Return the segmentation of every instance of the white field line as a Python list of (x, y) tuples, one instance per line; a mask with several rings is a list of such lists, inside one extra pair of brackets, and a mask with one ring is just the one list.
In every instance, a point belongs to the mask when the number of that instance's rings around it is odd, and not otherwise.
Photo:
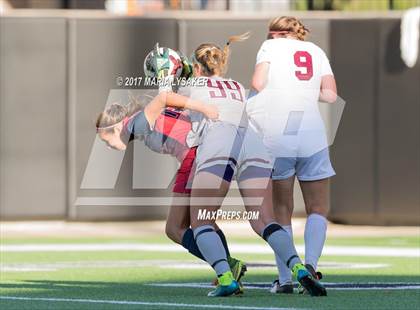
[[(24, 272), (31, 271), (35, 272), (54, 271), (65, 269), (96, 268), (129, 268), (152, 267), (156, 268), (187, 269), (194, 269), (205, 270), (209, 269), (208, 263), (197, 261), (181, 262), (170, 260), (127, 260), (105, 261), (98, 261), (93, 261), (56, 262), (52, 263), (0, 263), (0, 272)], [(340, 262), (323, 262), (318, 265), (322, 269), (361, 269), (384, 268), (389, 266), (389, 264), (361, 263)], [(266, 269), (271, 270), (277, 268), (273, 261), (262, 261), (260, 262), (248, 262), (248, 266), (253, 269)]]
[(297, 308), (285, 308), (263, 307), (240, 306), (228, 305), (202, 304), (171, 303), (165, 302), (151, 302), (135, 301), (113, 300), (82, 299), (60, 298), (53, 298), (31, 297), (0, 296), (0, 299), (5, 300), (33, 301), (56, 302), (65, 302), (86, 303), (107, 304), (130, 305), (156, 306), (172, 308), (174, 307), (183, 308), (193, 308), (216, 309), (227, 309), (250, 310), (297, 310)]
[[(181, 246), (174, 244), (154, 244), (132, 243), (122, 243), (96, 244), (42, 244), (8, 245), (0, 245), (0, 252), (62, 252), (75, 251), (79, 252), (90, 251), (138, 251), (161, 252), (186, 252)], [(420, 248), (379, 247), (355, 246), (324, 246), (323, 253), (324, 256), (358, 256), (381, 257), (420, 257)], [(268, 245), (254, 244), (232, 244), (228, 246), (232, 252), (254, 254), (254, 253), (265, 254), (271, 254), (272, 250)], [(296, 248), (299, 254), (304, 254), (304, 245), (297, 245)]]
[[(392, 287), (383, 287), (379, 285), (387, 284), (391, 285), (393, 283), (381, 282), (377, 282), (373, 283), (363, 283), (372, 285), (372, 287), (327, 287), (327, 290), (397, 290), (416, 289), (420, 289), (420, 285), (411, 285), (413, 286), (403, 284)], [(210, 289), (215, 287), (207, 283), (151, 283), (146, 285), (158, 287), (173, 287), (196, 288), (206, 288)], [(266, 283), (248, 283), (244, 282), (244, 289), (268, 290), (270, 288), (267, 286), (253, 286), (253, 284), (268, 284)], [(321, 282), (324, 284), (334, 284), (339, 285), (337, 284), (347, 285), (352, 283), (339, 283)]]

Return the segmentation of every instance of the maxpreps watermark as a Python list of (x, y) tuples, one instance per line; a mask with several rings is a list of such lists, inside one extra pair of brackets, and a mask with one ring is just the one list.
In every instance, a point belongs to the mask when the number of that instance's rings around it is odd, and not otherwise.
[(248, 220), (246, 221), (253, 220), (258, 220), (259, 218), (259, 211), (242, 211), (224, 210), (220, 209), (216, 211), (210, 211), (206, 209), (199, 209), (198, 215), (197, 218), (199, 220)]

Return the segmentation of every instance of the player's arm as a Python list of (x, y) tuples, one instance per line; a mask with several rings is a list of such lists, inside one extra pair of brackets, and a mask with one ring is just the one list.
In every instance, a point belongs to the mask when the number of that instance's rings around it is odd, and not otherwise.
[(333, 103), (336, 101), (337, 97), (337, 88), (335, 79), (333, 75), (324, 75), (323, 77), (322, 75), (321, 83), (319, 99), (321, 101), (329, 103)]
[(204, 114), (207, 118), (212, 119), (218, 119), (218, 111), (216, 106), (212, 105), (205, 104), (197, 100), (192, 99), (172, 92), (167, 92), (165, 91), (160, 93), (145, 107), (144, 112), (150, 124), (154, 124), (156, 120), (159, 116), (162, 110), (166, 107), (172, 107), (192, 110)]
[(256, 90), (258, 92), (262, 91), (265, 87), (267, 82), (270, 65), (270, 63), (268, 62), (259, 62), (255, 67), (255, 68), (251, 83), (252, 88)]
[(337, 88), (336, 83), (330, 63), (328, 58), (324, 52), (320, 49), (321, 65), (320, 73), (321, 77), (321, 82), (319, 100), (325, 102), (330, 103), (334, 103), (337, 98)]

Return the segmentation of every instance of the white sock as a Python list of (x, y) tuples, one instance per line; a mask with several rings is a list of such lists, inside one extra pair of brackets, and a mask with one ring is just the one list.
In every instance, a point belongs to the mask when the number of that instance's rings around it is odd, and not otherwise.
[(219, 236), (215, 231), (213, 225), (204, 225), (198, 227), (193, 230), (195, 240), (198, 247), (203, 256), (215, 271), (218, 277), (219, 276), (230, 270), (229, 264), (227, 262), (226, 252), (223, 246), (223, 244)]
[(305, 247), (305, 264), (310, 264), (316, 271), (318, 261), (321, 255), (325, 241), (326, 237), (327, 225), (327, 220), (325, 217), (315, 213), (311, 213), (308, 217), (306, 222), (304, 235)]
[[(292, 281), (292, 276), (291, 271), (281, 259), (280, 259), (278, 255), (275, 255), (275, 258), (279, 274), (279, 281), (280, 285), (282, 285), (286, 283), (291, 283)], [(282, 224), (283, 229), (287, 231), (289, 234), (293, 242), (293, 236), (292, 227), (291, 225), (283, 226)]]

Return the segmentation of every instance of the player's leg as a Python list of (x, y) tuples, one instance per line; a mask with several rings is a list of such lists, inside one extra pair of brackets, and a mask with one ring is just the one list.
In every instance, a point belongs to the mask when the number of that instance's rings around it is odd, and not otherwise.
[(291, 220), (293, 212), (294, 206), (294, 201), (293, 197), (295, 177), (294, 175), (286, 179), (282, 180), (277, 179), (273, 180), (273, 202), (274, 214), (277, 221), (283, 226), (291, 226)]
[[(274, 163), (272, 175), (273, 185), (273, 207), (275, 218), (282, 226), (284, 230), (288, 232), (293, 242), (291, 219), (294, 206), (293, 197), (296, 157), (277, 157)], [(290, 269), (282, 261), (280, 257), (276, 256), (276, 262), (279, 273), (278, 279), (273, 282), (270, 292), (277, 293), (293, 293), (292, 276)]]
[(181, 245), (186, 249), (193, 255), (200, 259), (205, 261), (195, 241), (192, 229), (190, 227), (190, 210), (189, 205), (190, 199), (189, 194), (174, 193), (173, 196), (174, 202), (169, 211), (167, 219), (165, 231), (167, 236), (173, 241)]
[[(181, 245), (193, 255), (200, 259), (205, 261), (195, 241), (193, 231), (190, 227), (190, 219), (189, 194), (174, 193), (173, 197), (177, 202), (171, 206), (168, 214), (165, 231), (167, 236), (173, 241)], [(225, 250), (230, 267), (235, 270), (239, 268), (238, 266), (244, 265), (243, 262), (233, 257), (231, 257), (226, 238), (222, 230), (214, 223), (215, 230), (221, 240)], [(181, 205), (184, 198), (185, 200), (185, 204)]]
[[(292, 270), (297, 280), (314, 296), (319, 296), (326, 295), (326, 291), (324, 287), (310, 275), (302, 263), (297, 253), (291, 237), (287, 231), (278, 223), (274, 220), (272, 201), (272, 183), (270, 178), (253, 178), (245, 180), (241, 179), (239, 185), (244, 199), (247, 210), (255, 209), (256, 205), (247, 205), (250, 197), (262, 197), (263, 199), (260, 207), (261, 221), (255, 221), (250, 223), (254, 230), (259, 231), (259, 235), (268, 243), (278, 257), (286, 266)], [(266, 188), (254, 188), (258, 185), (265, 184)]]
[[(264, 200), (270, 199), (267, 190), (270, 181), (269, 177), (271, 173), (271, 169), (262, 169), (258, 167), (251, 167), (246, 168), (242, 173), (240, 173), (237, 179), (240, 192), (247, 212), (254, 212), (258, 214), (258, 217), (249, 221), (251, 227), (255, 233), (261, 236), (261, 232), (265, 227), (265, 222), (274, 218), (273, 210), (270, 208), (263, 208)], [(261, 177), (257, 177), (258, 173)]]
[[(280, 262), (286, 267), (288, 275), (291, 267), (302, 265), (290, 236), (286, 230), (275, 220), (273, 205), (272, 183), (271, 179), (273, 172), (276, 176), (287, 177), (294, 174), (294, 160), (290, 160), (290, 165), (286, 165), (287, 171), (280, 171), (275, 165), (273, 170), (272, 159), (267, 152), (261, 139), (252, 128), (248, 128), (242, 147), (237, 179), (246, 208), (254, 207), (249, 205), (250, 198), (255, 197), (264, 197), (260, 204), (260, 221), (252, 221), (251, 225), (256, 233), (264, 238), (271, 246), (276, 256), (276, 261)], [(287, 225), (289, 219), (283, 220)]]
[(300, 186), (302, 190), (306, 211), (308, 215), (307, 221), (305, 227), (305, 262), (315, 271), (326, 239), (327, 223), (326, 217), (328, 212), (329, 200), (329, 180), (335, 173), (330, 161), (328, 147), (308, 157), (304, 158), (298, 158), (296, 166), (296, 175), (300, 182)]
[(241, 150), (239, 156), (238, 167), (236, 179), (238, 183), (239, 189), (244, 202), (245, 207), (247, 211), (257, 211), (259, 215), (257, 219), (250, 220), (250, 224), (253, 230), (260, 236), (262, 231), (265, 227), (265, 223), (274, 219), (272, 204), (272, 196), (271, 198), (272, 188), (271, 176), (273, 165), (273, 161), (271, 156), (269, 155), (261, 138), (251, 126), (243, 130), (238, 130), (238, 133), (242, 138)]
[[(170, 207), (167, 219), (165, 233), (173, 241), (181, 245), (193, 255), (201, 260), (206, 261), (200, 251), (194, 238), (193, 230), (190, 227), (190, 194), (177, 193), (175, 191), (173, 195), (174, 202), (172, 206)], [(222, 242), (226, 253), (228, 263), (235, 279), (239, 281), (247, 270), (246, 265), (243, 261), (231, 256), (226, 238), (223, 232), (218, 225), (214, 223), (215, 230)], [(213, 283), (217, 284), (217, 278)]]
[[(195, 169), (194, 165), (197, 148), (191, 148), (186, 155), (179, 168), (174, 182), (173, 191), (173, 203), (169, 211), (166, 224), (166, 234), (170, 239), (186, 248), (189, 252), (200, 259), (205, 260), (198, 248), (194, 238), (193, 232), (190, 226), (190, 197), (191, 191), (190, 187), (193, 177)], [(221, 229), (215, 224), (215, 228), (221, 239), (231, 266), (236, 266), (239, 260), (230, 257), (230, 253), (225, 236)]]
[(322, 179), (324, 180), (312, 181), (300, 181), (300, 185), (304, 198), (306, 211), (308, 215), (305, 227), (304, 237), (305, 241), (305, 263), (311, 266), (315, 270), (317, 269), (317, 265), (323, 249), (326, 238), (327, 226), (327, 221), (326, 217), (328, 212), (329, 201), (328, 203), (329, 195), (328, 193), (329, 189), (329, 179)]
[(298, 255), (292, 239), (290, 235), (280, 224), (276, 222), (274, 218), (270, 219), (267, 216), (273, 208), (272, 203), (272, 185), (270, 181), (266, 191), (267, 195), (263, 202), (262, 209), (263, 217), (265, 222), (265, 226), (261, 232), (261, 237), (268, 243), (280, 260), (282, 262), (290, 269), (297, 280), (312, 296), (326, 296), (326, 289), (311, 275), (303, 264)]
[(212, 215), (220, 208), (230, 186), (230, 182), (218, 176), (214, 169), (220, 169), (225, 170), (227, 166), (221, 165), (217, 165), (221, 167), (212, 166), (210, 171), (200, 171), (195, 175), (192, 187), (191, 196), (190, 218), (195, 240), (201, 252), (206, 260), (216, 272), (219, 284), (215, 290), (209, 293), (209, 297), (224, 296), (231, 295), (239, 291), (239, 284), (234, 278), (229, 265), (224, 247), (221, 239), (214, 227), (215, 219)]
[(180, 244), (193, 255), (200, 259), (205, 260), (200, 251), (195, 241), (192, 229), (190, 227), (190, 193), (191, 191), (188, 187), (190, 179), (193, 177), (194, 165), (196, 154), (196, 148), (192, 148), (185, 156), (178, 170), (174, 181), (173, 190), (173, 201), (168, 214), (165, 231), (167, 236), (176, 243)]
[(297, 264), (301, 264), (301, 261), (297, 253), (294, 245), (290, 236), (276, 220), (272, 216), (270, 219), (270, 215), (273, 214), (272, 196), (272, 183), (273, 182), (269, 181), (266, 190), (262, 194), (264, 195), (264, 199), (261, 208), (262, 218), (264, 222), (264, 226), (260, 233), (264, 240), (266, 240), (272, 248), (276, 255), (278, 255), (281, 261), (287, 265), (290, 269)]
[[(216, 232), (219, 236), (225, 249), (228, 263), (232, 272), (234, 279), (239, 282), (241, 279), (245, 274), (247, 270), (247, 267), (244, 261), (241, 260), (232, 256), (231, 255), (226, 237), (221, 229), (215, 222), (214, 225)], [(215, 279), (214, 284), (217, 285), (218, 283), (217, 279)], [(242, 291), (242, 287), (241, 285), (241, 289)]]
[[(294, 204), (293, 197), (293, 193), (295, 176), (294, 175), (286, 179), (273, 180), (273, 205), (275, 220), (288, 232), (293, 242), (291, 219), (293, 212)], [(270, 291), (274, 293), (293, 293), (292, 275), (290, 270), (276, 254), (276, 262), (279, 274), (278, 280), (274, 281)]]
[(169, 210), (166, 223), (165, 232), (168, 238), (175, 242), (175, 243), (182, 244), (183, 237), (186, 231), (190, 226), (190, 222), (189, 201), (190, 199), (189, 194), (173, 193), (173, 203)]

